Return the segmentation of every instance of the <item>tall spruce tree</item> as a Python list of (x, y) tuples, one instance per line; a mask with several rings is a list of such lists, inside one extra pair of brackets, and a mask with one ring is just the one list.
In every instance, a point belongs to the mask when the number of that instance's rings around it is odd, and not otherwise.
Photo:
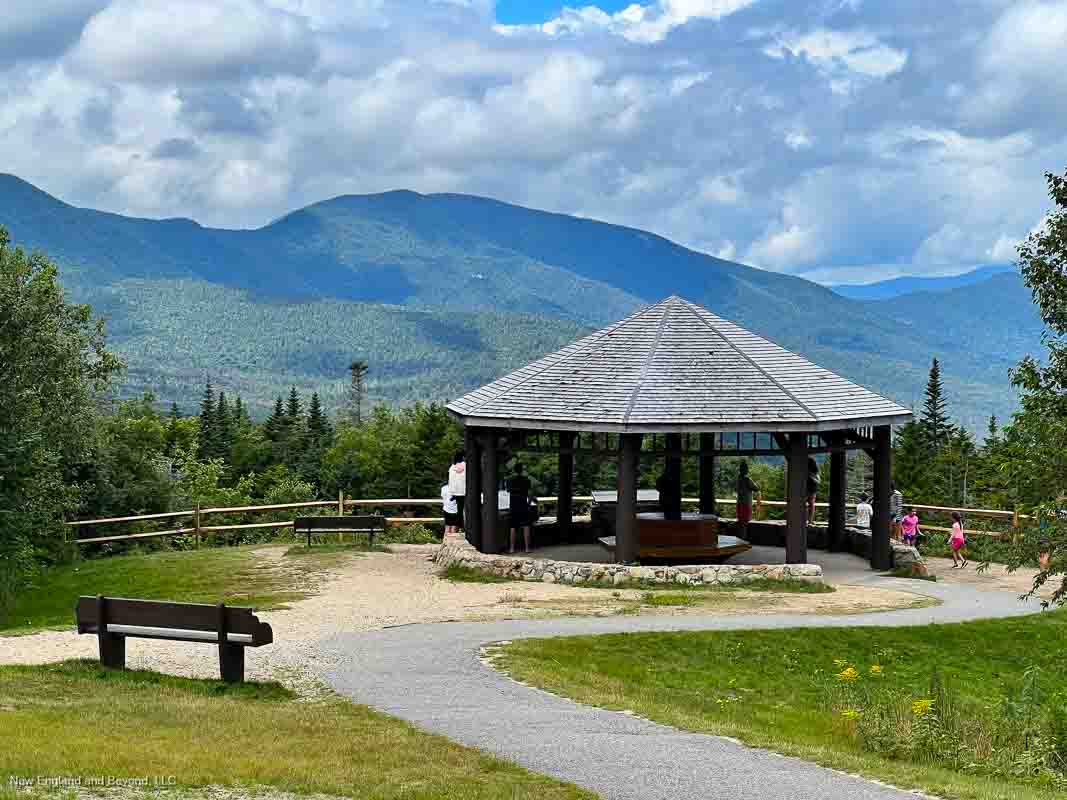
[(200, 406), (199, 423), (199, 454), (205, 458), (213, 458), (217, 456), (218, 448), (218, 434), (216, 422), (217, 403), (213, 385), (208, 381), (205, 387)]
[(356, 359), (349, 365), (350, 383), (345, 403), (345, 415), (350, 425), (358, 426), (362, 424), (366, 390), (364, 379), (370, 368), (368, 363), (361, 359)]
[(293, 386), (290, 391), (285, 410), (286, 417), (292, 423), (299, 419), (301, 415), (302, 405), (299, 394), (295, 386)]
[(235, 425), (231, 409), (224, 391), (219, 392), (215, 418), (217, 457), (229, 459)]
[(330, 425), (323, 411), (318, 393), (312, 393), (309, 407), (307, 423), (307, 431), (309, 439), (316, 444), (321, 444), (329, 440), (331, 434)]
[(267, 438), (273, 442), (277, 442), (284, 434), (283, 430), (285, 423), (285, 410), (283, 401), (281, 396), (277, 396), (272, 412), (268, 417), (264, 424), (264, 432)]
[(921, 428), (928, 447), (935, 453), (945, 447), (952, 432), (952, 426), (949, 422), (940, 365), (938, 359), (934, 357), (930, 370), (926, 389), (921, 421)]

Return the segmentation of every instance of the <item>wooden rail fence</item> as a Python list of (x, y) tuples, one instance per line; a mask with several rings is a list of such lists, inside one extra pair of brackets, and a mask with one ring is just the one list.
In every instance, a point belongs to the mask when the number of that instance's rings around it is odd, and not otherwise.
[[(203, 521), (206, 516), (230, 513), (255, 513), (313, 508), (335, 508), (341, 516), (346, 508), (361, 507), (391, 508), (440, 506), (441, 498), (404, 498), (352, 499), (339, 492), (338, 500), (330, 500), (231, 507), (202, 507), (198, 505), (192, 510), (75, 521), (65, 523), (74, 530), (87, 526), (184, 518), (191, 518), (191, 525), (166, 530), (81, 538), (75, 537), (72, 541), (78, 544), (88, 544), (125, 541), (183, 535), (194, 535), (198, 547), (202, 535), (246, 530), (291, 528), (294, 520), (222, 525), (204, 525)], [(919, 512), (944, 513), (958, 511), (966, 517), (1010, 520), (1013, 529), (1018, 529), (1021, 521), (1032, 518), (1019, 512), (994, 509), (970, 509), (918, 504), (907, 504)], [(393, 516), (385, 518), (390, 525), (407, 524), (442, 524), (444, 519), (439, 516)], [(967, 532), (999, 538), (1005, 532), (971, 529)], [(786, 507), (785, 501), (765, 500), (757, 505), (765, 507)], [(557, 497), (537, 497), (539, 505), (555, 505)], [(730, 506), (737, 502), (731, 498), (716, 498), (716, 505)], [(592, 496), (574, 496), (574, 502), (589, 503), (593, 500)], [(922, 525), (923, 529), (949, 533), (949, 528)], [(684, 504), (697, 504), (698, 498), (683, 498)], [(828, 503), (816, 503), (817, 508), (828, 509)], [(855, 504), (847, 504), (847, 508), (855, 510)]]

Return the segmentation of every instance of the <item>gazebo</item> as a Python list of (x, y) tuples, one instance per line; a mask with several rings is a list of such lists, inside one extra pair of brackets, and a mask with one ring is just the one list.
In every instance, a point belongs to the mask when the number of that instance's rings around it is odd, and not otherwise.
[(563, 532), (572, 525), (574, 458), (579, 452), (617, 459), (616, 562), (631, 563), (638, 557), (637, 487), (640, 456), (664, 457), (661, 505), (680, 508), (682, 457), (698, 457), (700, 513), (715, 514), (714, 465), (719, 456), (782, 456), (787, 464), (786, 562), (807, 562), (806, 486), (809, 456), (829, 454), (829, 543), (840, 544), (845, 534), (846, 451), (863, 449), (873, 458), (874, 476), (871, 563), (876, 570), (891, 567), (890, 524), (891, 426), (911, 420), (911, 411), (675, 295), (449, 403), (447, 408), (465, 427), (467, 462), (467, 537), (480, 552), (496, 553), (504, 549), (497, 495), (502, 453), (522, 451), (557, 452), (559, 468), (557, 522)]

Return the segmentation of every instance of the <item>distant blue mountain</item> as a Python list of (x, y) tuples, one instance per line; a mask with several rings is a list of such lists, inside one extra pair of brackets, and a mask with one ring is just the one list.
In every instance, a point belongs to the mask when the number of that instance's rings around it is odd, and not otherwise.
[(916, 292), (939, 291), (946, 291), (982, 282), (995, 275), (1016, 271), (1015, 266), (1004, 264), (984, 265), (961, 275), (935, 277), (905, 276), (867, 284), (853, 285), (834, 285), (830, 287), (837, 294), (854, 300), (884, 300)]

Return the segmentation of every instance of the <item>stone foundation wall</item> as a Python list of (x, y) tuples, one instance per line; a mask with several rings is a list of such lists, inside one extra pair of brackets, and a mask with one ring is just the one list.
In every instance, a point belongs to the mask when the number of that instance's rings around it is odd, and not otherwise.
[(810, 564), (776, 565), (752, 565), (627, 566), (616, 564), (562, 561), (515, 556), (482, 554), (460, 537), (448, 537), (435, 556), (435, 561), (443, 568), (457, 564), (489, 574), (527, 581), (570, 584), (597, 583), (622, 584), (633, 580), (667, 584), (727, 584), (742, 583), (760, 579), (822, 581), (821, 566)]

